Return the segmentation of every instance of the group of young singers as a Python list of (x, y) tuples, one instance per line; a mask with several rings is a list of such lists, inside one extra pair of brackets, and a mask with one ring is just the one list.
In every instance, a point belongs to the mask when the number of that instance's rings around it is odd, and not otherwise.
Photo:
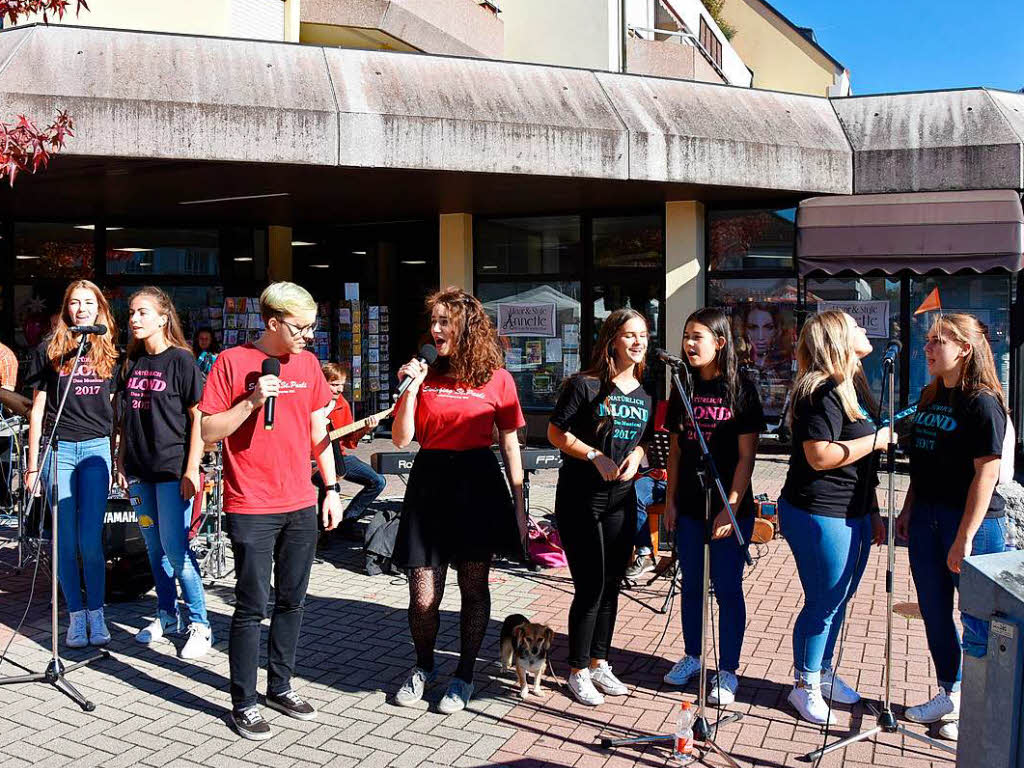
[[(135, 636), (142, 644), (185, 630), (184, 658), (200, 658), (213, 643), (198, 566), (188, 544), (192, 499), (203, 486), (199, 469), (204, 444), (223, 442), (223, 498), (237, 577), (229, 650), (233, 723), (246, 739), (271, 737), (256, 700), (260, 623), (265, 617), (273, 572), (275, 591), (268, 647), (267, 705), (295, 718), (313, 719), (317, 711), (291, 688), (304, 601), (317, 542), (317, 493), (308, 478), (312, 456), (323, 480), (322, 526), (329, 531), (343, 521), (335, 456), (327, 432), (352, 419), (340, 391), (344, 371), (321, 364), (304, 348), (316, 329), (316, 304), (308, 292), (293, 283), (273, 283), (259, 299), (265, 330), (257, 341), (216, 354), (205, 381), (168, 295), (158, 288), (142, 288), (130, 298), (128, 355), (118, 362), (114, 319), (100, 288), (83, 279), (68, 286), (54, 333), (37, 349), (28, 378), (34, 388), (26, 483), (41, 493), (49, 487), (51, 466), (40, 466), (40, 439), (50, 431), (62, 394), (72, 387), (56, 438), (60, 539), (58, 574), (70, 615), (68, 646), (103, 645), (111, 639), (104, 620), (104, 564), (100, 536), (111, 472), (112, 442), (120, 433), (113, 480), (126, 486), (146, 542), (157, 588), (157, 616)], [(443, 714), (462, 710), (472, 698), (474, 666), (490, 620), (489, 568), (494, 554), (520, 552), (524, 481), (517, 432), (525, 422), (494, 326), (477, 298), (452, 287), (427, 299), (436, 362), (413, 358), (398, 373), (409, 382), (394, 411), (394, 444), (420, 443), (409, 479), (393, 559), (409, 572), (409, 624), (417, 661), (395, 696), (398, 705), (414, 706), (437, 677), (434, 653), (448, 566), (455, 567), (461, 598), (459, 663), (438, 706)], [(834, 653), (846, 610), (864, 571), (870, 546), (885, 540), (876, 498), (877, 474), (872, 455), (886, 447), (891, 430), (872, 421), (873, 402), (860, 361), (872, 350), (864, 330), (845, 312), (826, 311), (808, 319), (799, 336), (792, 413), (793, 449), (778, 509), (783, 533), (792, 551), (806, 599), (793, 629), (794, 686), (788, 701), (811, 723), (830, 722), (830, 702), (854, 704), (860, 695), (836, 674)], [(944, 722), (943, 736), (956, 738), (962, 648), (984, 654), (987, 625), (965, 614), (963, 645), (953, 620), (953, 598), (963, 557), (1004, 550), (1004, 503), (996, 491), (1008, 415), (985, 330), (974, 317), (955, 313), (936, 319), (924, 351), (932, 380), (921, 395), (910, 442), (911, 486), (896, 526), (908, 549), (940, 693), (905, 714), (916, 723)], [(620, 583), (631, 558), (638, 518), (634, 485), (654, 423), (652, 398), (642, 385), (650, 335), (644, 316), (621, 308), (602, 321), (590, 367), (565, 381), (547, 429), (550, 442), (563, 453), (554, 511), (575, 588), (568, 619), (569, 690), (582, 703), (593, 706), (629, 691), (609, 665)], [(689, 394), (745, 540), (749, 541), (754, 515), (751, 477), (764, 417), (755, 384), (739, 372), (728, 315), (710, 307), (693, 313), (684, 324), (682, 352), (692, 378)], [(685, 653), (663, 679), (685, 686), (700, 670), (705, 495), (698, 479), (698, 436), (673, 392), (664, 425), (672, 433), (664, 521), (674, 533), (683, 576), (682, 619)], [(710, 572), (719, 609), (719, 664), (709, 688), (709, 701), (725, 706), (735, 700), (746, 617), (743, 587), (744, 559), (726, 512), (714, 498)], [(92, 337), (80, 366), (71, 370), (78, 339), (71, 326), (105, 324), (109, 333)], [(262, 374), (267, 357), (280, 361), (280, 374)], [(361, 480), (374, 497), (383, 484), (368, 475)], [(491, 450), (496, 435), (505, 470)], [(177, 581), (187, 615), (178, 610)]]

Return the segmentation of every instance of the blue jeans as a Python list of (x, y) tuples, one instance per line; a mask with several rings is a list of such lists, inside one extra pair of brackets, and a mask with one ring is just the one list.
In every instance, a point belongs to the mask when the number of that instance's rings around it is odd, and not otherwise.
[(369, 507), (383, 491), (386, 485), (386, 478), (374, 471), (371, 466), (352, 455), (344, 455), (344, 481), (364, 486), (351, 501), (345, 509), (343, 515), (343, 521), (355, 521), (364, 515)]
[[(986, 655), (989, 624), (965, 613), (961, 614), (964, 631), (963, 646), (953, 618), (954, 592), (959, 587), (959, 575), (949, 571), (946, 562), (949, 550), (954, 542), (964, 510), (916, 501), (913, 506), (909, 527), (908, 551), (911, 570), (926, 631), (927, 641), (936, 671), (938, 684), (948, 692), (960, 690), (962, 650), (976, 656)], [(1003, 552), (1005, 548), (1005, 518), (985, 518), (973, 539), (972, 556)]]
[(831, 669), (836, 644), (842, 627), (848, 602), (855, 593), (867, 564), (871, 545), (872, 528), (870, 515), (849, 519), (812, 514), (779, 498), (779, 511), (781, 530), (792, 550), (805, 597), (804, 605), (794, 625), (793, 650), (796, 681), (815, 687), (819, 685), (822, 666)]
[(187, 610), (189, 624), (209, 625), (205, 603), (205, 595), (197, 561), (188, 541), (188, 533), (191, 522), (192, 499), (182, 499), (179, 481), (149, 482), (132, 479), (129, 489), (130, 499), (146, 544), (151, 568), (154, 577), (160, 613), (167, 618), (178, 619), (176, 579), (181, 584), (182, 598)]
[[(738, 669), (746, 622), (746, 609), (742, 586), (744, 563), (743, 553), (734, 536), (712, 541), (710, 575), (719, 611), (719, 671), (734, 672)], [(703, 601), (703, 563), (704, 521), (680, 516), (676, 522), (676, 549), (682, 575), (682, 620), (685, 654), (696, 657), (701, 657), (701, 632)], [(754, 523), (753, 517), (738, 520), (743, 539), (749, 543)]]
[(634, 545), (640, 553), (650, 553), (653, 545), (649, 527), (647, 521), (648, 516), (647, 511), (648, 506), (655, 503), (660, 503), (665, 500), (666, 482), (662, 480), (657, 480), (648, 476), (643, 476), (635, 481), (634, 486), (636, 496), (637, 516), (637, 527)]
[[(58, 542), (58, 577), (69, 612), (100, 609), (104, 606), (106, 562), (102, 544), (102, 533), (110, 483), (111, 462), (109, 438), (103, 437), (79, 442), (57, 441)], [(51, 458), (41, 469), (41, 482), (45, 484), (47, 497), (51, 496)], [(81, 558), (86, 594), (84, 606), (82, 598), (82, 580), (79, 569), (79, 558)]]

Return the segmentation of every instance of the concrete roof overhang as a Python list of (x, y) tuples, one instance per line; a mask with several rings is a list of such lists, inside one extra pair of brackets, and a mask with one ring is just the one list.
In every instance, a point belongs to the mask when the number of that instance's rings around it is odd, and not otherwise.
[(976, 91), (829, 99), (668, 79), (487, 60), (52, 25), (0, 31), (0, 117), (24, 113), (43, 122), (57, 109), (69, 109), (76, 121), (76, 136), (46, 174), (19, 179), (16, 195), (0, 191), (0, 205), (19, 215), (41, 215), (58, 195), (61, 215), (149, 217), (180, 215), (182, 200), (282, 192), (289, 197), (210, 208), (192, 206), (187, 215), (244, 220), (352, 220), (463, 211), (482, 213), (542, 212), (587, 207), (624, 208), (684, 199), (797, 199), (808, 195), (1024, 186), (1024, 95)]

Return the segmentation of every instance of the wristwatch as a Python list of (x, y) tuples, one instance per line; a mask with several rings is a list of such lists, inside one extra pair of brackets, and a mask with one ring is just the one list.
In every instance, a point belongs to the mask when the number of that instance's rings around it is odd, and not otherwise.
[(340, 494), (341, 490), (341, 486), (339, 482), (334, 483), (329, 485), (325, 485), (325, 492), (334, 491)]
[(596, 450), (592, 449), (586, 453), (586, 457), (588, 461), (592, 462), (600, 453)]

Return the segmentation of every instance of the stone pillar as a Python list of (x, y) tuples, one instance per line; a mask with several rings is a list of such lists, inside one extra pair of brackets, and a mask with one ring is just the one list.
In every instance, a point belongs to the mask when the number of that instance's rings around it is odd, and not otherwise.
[(291, 280), (293, 275), (292, 248), (292, 227), (276, 226), (268, 226), (268, 272), (267, 276), (268, 282), (284, 280)]
[(674, 201), (666, 203), (665, 213), (666, 233), (666, 349), (673, 354), (680, 354), (684, 323), (689, 314), (705, 305), (705, 281), (703, 273), (705, 253), (705, 207), (700, 201)]
[(300, 42), (300, 0), (285, 0), (285, 36), (284, 40), (287, 42)]
[(469, 292), (473, 291), (474, 282), (473, 261), (473, 218), (471, 214), (464, 213), (440, 214), (440, 244), (439, 251), (440, 273), (440, 286), (442, 290), (450, 286), (456, 286)]

